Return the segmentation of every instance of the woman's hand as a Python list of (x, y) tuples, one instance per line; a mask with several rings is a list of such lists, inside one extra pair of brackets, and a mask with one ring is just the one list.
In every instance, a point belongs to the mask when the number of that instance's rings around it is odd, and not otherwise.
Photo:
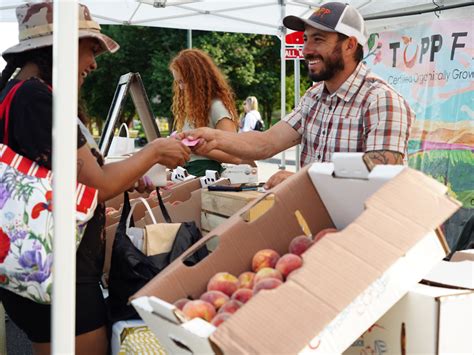
[(183, 166), (189, 159), (191, 152), (189, 148), (176, 139), (170, 138), (159, 138), (149, 143), (153, 148), (156, 152), (157, 162), (158, 163), (172, 169), (178, 166)]
[(133, 186), (128, 189), (129, 192), (137, 191), (140, 193), (148, 192), (149, 193), (155, 190), (155, 187), (149, 177), (145, 176), (143, 176), (135, 182)]

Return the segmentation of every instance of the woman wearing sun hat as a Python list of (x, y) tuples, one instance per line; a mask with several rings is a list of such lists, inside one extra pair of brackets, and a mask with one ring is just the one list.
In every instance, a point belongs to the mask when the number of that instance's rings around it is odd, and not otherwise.
[[(87, 143), (84, 134), (78, 129), (77, 148), (77, 181), (99, 190), (99, 204), (88, 225), (76, 255), (76, 354), (107, 354), (106, 309), (99, 283), (104, 259), (104, 235), (105, 210), (103, 202), (121, 193), (134, 185), (149, 168), (157, 163), (173, 168), (184, 163), (189, 157), (190, 150), (175, 139), (156, 139), (132, 157), (120, 162), (103, 165), (101, 155)], [(5, 128), (2, 120), (0, 126), (0, 140), (18, 153), (50, 169), (52, 165), (52, 32), (53, 4), (48, 2), (21, 5), (16, 10), (19, 27), (19, 43), (1, 53), (7, 64), (0, 77), (0, 103), (18, 83), (22, 82), (12, 99), (9, 111), (9, 125)], [(0, 287), (0, 298), (9, 316), (27, 335), (32, 342), (35, 353), (50, 354), (51, 306), (36, 303)], [(119, 44), (100, 32), (100, 27), (91, 17), (88, 8), (79, 4), (79, 48), (78, 77), (79, 87), (90, 73), (97, 68), (96, 56), (105, 52), (113, 53), (119, 49)]]

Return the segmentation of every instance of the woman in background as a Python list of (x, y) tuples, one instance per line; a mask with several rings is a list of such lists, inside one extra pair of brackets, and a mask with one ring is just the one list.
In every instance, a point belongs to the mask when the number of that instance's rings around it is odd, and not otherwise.
[[(234, 93), (221, 72), (208, 54), (198, 49), (187, 49), (181, 51), (171, 62), (169, 67), (174, 77), (172, 110), (174, 117), (175, 128), (179, 133), (200, 127), (207, 127), (236, 132), (238, 125), (238, 118), (234, 98)], [(190, 174), (197, 176), (204, 176), (206, 170), (215, 170), (221, 173), (223, 169), (221, 162), (237, 164), (243, 163), (240, 159), (219, 151), (212, 151), (206, 156), (192, 155), (185, 167)]]
[(254, 130), (258, 130), (259, 131), (263, 130), (263, 122), (260, 114), (258, 110), (258, 99), (254, 96), (250, 96), (246, 98), (243, 104), (245, 115), (241, 123), (239, 132), (246, 132)]

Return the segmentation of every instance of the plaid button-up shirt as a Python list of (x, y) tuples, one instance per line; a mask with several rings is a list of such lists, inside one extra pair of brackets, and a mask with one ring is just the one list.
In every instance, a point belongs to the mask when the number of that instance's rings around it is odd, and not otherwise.
[(361, 62), (353, 73), (333, 94), (329, 94), (326, 90), (323, 82), (318, 83), (309, 89), (302, 98), (297, 108), (283, 119), (301, 135), (301, 166), (317, 161), (322, 162), (331, 161), (333, 152), (361, 152), (387, 150), (403, 153), (405, 160), (407, 156), (407, 144), (410, 128), (415, 116), (408, 104), (395, 90), (379, 77), (371, 73), (369, 69)]

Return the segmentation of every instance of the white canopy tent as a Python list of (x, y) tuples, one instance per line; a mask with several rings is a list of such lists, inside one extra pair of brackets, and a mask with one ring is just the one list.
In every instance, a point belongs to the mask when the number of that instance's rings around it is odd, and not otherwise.
[[(308, 16), (316, 6), (325, 2), (321, 0), (148, 0), (84, 0), (79, 1), (87, 5), (91, 11), (93, 17), (103, 24), (132, 25), (137, 25), (172, 28), (232, 32), (267, 34), (280, 36), (282, 32), (282, 15), (289, 15)], [(370, 19), (375, 17), (399, 15), (411, 13), (419, 13), (436, 8), (437, 3), (440, 10), (439, 16), (462, 17), (470, 16), (468, 10), (443, 11), (453, 7), (465, 5), (473, 2), (465, 0), (383, 0), (346, 0), (345, 2), (357, 7), (365, 18)], [(436, 17), (432, 12), (424, 15), (417, 15), (413, 17), (372, 20), (368, 23), (370, 29), (377, 30), (403, 26), (408, 23), (428, 21)], [(27, 0), (2, 0), (0, 7), (0, 22), (15, 22), (14, 8)]]
[[(53, 311), (53, 353), (72, 353), (74, 348), (74, 299), (75, 258), (74, 217), (74, 186), (76, 173), (75, 160), (75, 119), (64, 120), (64, 117), (74, 117), (77, 109), (76, 104), (77, 62), (74, 58), (77, 52), (76, 42), (70, 40), (76, 33), (73, 28), (78, 24), (70, 18), (76, 14), (71, 4), (75, 4), (77, 0), (56, 0), (59, 6), (55, 8), (60, 17), (69, 21), (55, 21), (55, 30), (58, 34), (55, 38), (55, 79), (54, 132), (61, 131), (61, 135), (53, 135), (54, 145), (62, 147), (53, 151), (55, 182), (55, 198), (54, 203), (55, 233), (64, 238), (55, 238), (54, 248), (62, 252), (55, 254), (55, 264), (62, 266), (55, 268), (55, 284), (62, 287), (55, 287)], [(275, 35), (284, 40), (286, 32), (282, 25), (282, 18), (287, 15), (309, 16), (315, 7), (324, 2), (320, 0), (205, 0), (198, 1), (186, 0), (143, 0), (139, 3), (135, 0), (82, 0), (91, 11), (93, 17), (103, 24), (134, 25), (200, 30), (251, 33)], [(467, 10), (461, 6), (472, 5), (474, 1), (446, 0), (396, 0), (392, 1), (370, 0), (344, 0), (359, 9), (368, 22), (369, 31), (373, 32), (398, 28), (414, 22), (419, 23), (440, 18), (472, 18), (472, 6)], [(28, 1), (12, 0), (0, 0), (0, 22), (16, 22), (14, 7)], [(281, 79), (282, 85), (282, 117), (285, 113), (285, 65), (284, 54), (285, 44), (282, 39)], [(424, 13), (438, 6), (441, 11)]]

